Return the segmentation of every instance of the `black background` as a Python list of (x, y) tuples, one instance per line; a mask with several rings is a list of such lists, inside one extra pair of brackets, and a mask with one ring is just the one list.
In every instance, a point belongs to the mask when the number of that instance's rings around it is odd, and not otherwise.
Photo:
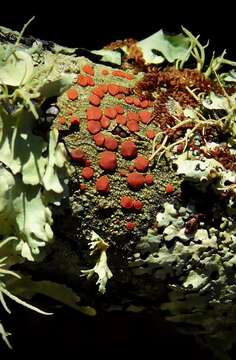
[[(166, 323), (156, 314), (139, 314), (115, 312), (107, 313), (100, 313), (95, 317), (91, 318), (64, 307), (59, 310), (55, 310), (53, 316), (47, 316), (39, 315), (7, 301), (12, 311), (12, 315), (4, 316), (4, 325), (14, 333), (10, 338), (14, 349), (10, 350), (0, 344), (0, 353), (1, 359), (9, 359), (9, 357), (27, 359), (95, 359), (114, 360), (123, 359), (134, 360), (138, 359), (161, 360), (173, 359), (190, 360), (212, 360), (210, 353), (204, 348), (191, 336), (177, 334), (175, 327)], [(49, 308), (40, 304), (41, 308)]]
[[(195, 34), (200, 34), (203, 43), (210, 39), (210, 49), (214, 49), (219, 53), (228, 48), (228, 56), (236, 61), (235, 44), (235, 28), (234, 19), (235, 13), (231, 3), (226, 1), (222, 4), (209, 1), (169, 2), (165, 0), (152, 2), (143, 0), (134, 2), (128, 0), (124, 1), (97, 2), (85, 0), (52, 2), (50, 0), (31, 3), (22, 1), (17, 3), (1, 1), (0, 10), (0, 25), (19, 30), (30, 17), (35, 14), (36, 18), (25, 33), (46, 40), (51, 40), (63, 45), (73, 47), (85, 47), (91, 49), (100, 48), (105, 44), (115, 40), (131, 37), (140, 40), (162, 28), (171, 33), (178, 33), (182, 24)], [(14, 350), (10, 355), (17, 358), (20, 354), (27, 358), (51, 355), (52, 357), (82, 358), (98, 357), (109, 358), (125, 358), (129, 356), (133, 358), (173, 359), (173, 357), (184, 359), (210, 359), (208, 352), (201, 348), (193, 337), (177, 335), (174, 328), (166, 325), (157, 317), (150, 315), (141, 315), (114, 313), (100, 314), (95, 318), (88, 318), (73, 311), (64, 309), (60, 310), (51, 318), (36, 315), (11, 304), (15, 312), (11, 317), (5, 316), (7, 327), (12, 329), (14, 334), (13, 338)], [(0, 351), (1, 359), (9, 358), (10, 352), (0, 345)]]
[(105, 44), (115, 40), (131, 37), (140, 40), (148, 36), (162, 28), (171, 33), (177, 33), (181, 31), (182, 24), (196, 35), (200, 33), (203, 44), (210, 38), (210, 49), (215, 49), (219, 52), (226, 48), (229, 54), (236, 57), (234, 45), (235, 41), (235, 13), (233, 3), (226, 0), (222, 2), (205, 0), (173, 1), (164, 0), (160, 1), (139, 0), (107, 1), (78, 0), (50, 1), (23, 1), (13, 2), (9, 0), (0, 3), (0, 24), (20, 31), (23, 24), (33, 16), (37, 17), (26, 32), (39, 38), (54, 41), (63, 45), (74, 47), (85, 47), (91, 49), (100, 48)]

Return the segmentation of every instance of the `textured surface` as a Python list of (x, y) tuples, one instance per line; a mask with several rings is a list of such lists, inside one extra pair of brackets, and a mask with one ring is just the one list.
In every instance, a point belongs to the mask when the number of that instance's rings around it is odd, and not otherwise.
[[(162, 32), (139, 43), (132, 39), (112, 43), (99, 54), (82, 50), (64, 48), (57, 45), (32, 41), (28, 49), (17, 50), (27, 54), (19, 57), (16, 68), (21, 70), (23, 60), (28, 76), (21, 78), (9, 76), (8, 66), (15, 66), (4, 60), (1, 70), (7, 86), (16, 86), (15, 96), (4, 95), (12, 107), (10, 114), (4, 101), (2, 120), (4, 126), (1, 162), (24, 182), (22, 196), (27, 196), (27, 185), (38, 187), (39, 198), (46, 202), (41, 204), (53, 218), (45, 232), (51, 239), (53, 230), (55, 241), (40, 251), (40, 243), (35, 244), (29, 236), (35, 236), (35, 228), (26, 221), (22, 231), (24, 247), (17, 246), (10, 251), (8, 267), (21, 261), (13, 259), (19, 253), (36, 264), (26, 261), (15, 268), (23, 274), (21, 281), (7, 281), (7, 289), (16, 295), (31, 300), (35, 293), (43, 294), (92, 316), (97, 311), (157, 312), (167, 320), (175, 323), (180, 331), (197, 335), (199, 340), (211, 347), (218, 357), (223, 357), (234, 341), (235, 327), (235, 168), (235, 72), (220, 73), (221, 64), (236, 65), (222, 56), (213, 59), (210, 65), (205, 64), (204, 48), (190, 32), (183, 28), (183, 35), (176, 37), (164, 36)], [(19, 152), (18, 140), (28, 136), (30, 145), (23, 150), (24, 156), (17, 162), (11, 153), (9, 143)], [(14, 114), (19, 112), (17, 99), (21, 99), (24, 111), (15, 127), (19, 133), (17, 137), (6, 119), (14, 120)], [(161, 67), (152, 64), (153, 48), (161, 53)], [(37, 160), (39, 171), (30, 165), (32, 152)], [(32, 208), (37, 197), (25, 205), (33, 215)], [(3, 187), (3, 198), (7, 199), (8, 189)], [(42, 75), (46, 68), (48, 72), (45, 82)], [(38, 241), (47, 242), (40, 233)], [(3, 247), (3, 257), (10, 250)], [(189, 58), (194, 65), (188, 69)], [(31, 115), (29, 123), (23, 122)], [(3, 209), (3, 223), (6, 216)]]

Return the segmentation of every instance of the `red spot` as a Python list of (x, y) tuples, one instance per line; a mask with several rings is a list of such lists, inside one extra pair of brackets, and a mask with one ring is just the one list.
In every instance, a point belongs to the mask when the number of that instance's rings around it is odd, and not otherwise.
[(133, 206), (133, 199), (130, 197), (126, 196), (122, 196), (120, 200), (120, 204), (122, 208), (127, 209), (131, 209)]
[(71, 90), (70, 88), (67, 92), (67, 96), (69, 100), (73, 101), (78, 99), (78, 93), (76, 89), (71, 88)]
[(117, 114), (123, 114), (124, 112), (124, 108), (120, 105), (118, 104), (114, 106), (114, 108), (117, 112)]
[(123, 77), (123, 72), (120, 70), (113, 70), (112, 73), (113, 76), (122, 77)]
[(100, 88), (101, 88), (104, 93), (104, 94), (108, 92), (108, 85), (103, 83), (104, 84), (100, 84), (99, 87)]
[(106, 129), (107, 128), (109, 127), (110, 123), (110, 119), (103, 115), (101, 120), (100, 121), (102, 128)]
[(96, 180), (96, 189), (98, 192), (107, 193), (109, 192), (109, 178), (106, 176), (102, 176)]
[(102, 88), (100, 87), (102, 86), (99, 86), (95, 88), (92, 90), (92, 93), (100, 98), (100, 99), (104, 97), (104, 92)]
[(129, 169), (129, 172), (133, 172), (134, 170), (134, 166), (132, 165), (130, 165), (128, 169)]
[(139, 156), (135, 159), (134, 164), (134, 165), (136, 169), (137, 170), (141, 172), (142, 172), (146, 171), (149, 165), (149, 160), (142, 156)]
[(85, 162), (86, 167), (87, 166), (90, 166), (91, 164), (91, 160), (87, 159)]
[(135, 223), (131, 222), (127, 222), (126, 225), (127, 230), (131, 231), (134, 230), (135, 226)]
[(97, 146), (102, 147), (103, 145), (105, 140), (105, 136), (101, 133), (97, 133), (93, 138)]
[(124, 98), (124, 94), (120, 94), (120, 93), (116, 95), (115, 94), (115, 98), (119, 99), (119, 100)]
[(124, 87), (125, 86), (120, 86), (120, 93), (127, 95), (130, 94), (130, 88)]
[(126, 73), (120, 70), (113, 70), (112, 73), (113, 76), (121, 77), (122, 78), (126, 78)]
[(88, 130), (90, 134), (94, 134), (93, 135), (97, 133), (101, 130), (101, 126), (100, 122), (92, 120), (88, 122), (87, 127)]
[(87, 110), (87, 119), (90, 120), (100, 120), (102, 116), (102, 112), (101, 109), (100, 109), (96, 107), (89, 107)]
[(58, 121), (61, 125), (65, 125), (66, 124), (66, 120), (65, 117), (61, 116), (62, 117), (59, 117)]
[(140, 111), (139, 114), (139, 116), (141, 120), (144, 124), (149, 124), (152, 119), (152, 114), (150, 112), (146, 111)]
[(81, 164), (85, 163), (86, 159), (86, 154), (81, 150), (77, 148), (76, 148), (72, 150), (70, 154), (72, 159), (75, 161), (79, 162)]
[(85, 76), (81, 74), (78, 76), (77, 83), (77, 84), (83, 87), (86, 87), (88, 85), (87, 76)]
[(91, 96), (90, 94), (89, 101), (89, 102), (91, 105), (98, 106), (100, 105), (100, 97), (94, 94), (92, 94)]
[(109, 151), (105, 151), (100, 154), (99, 165), (103, 170), (109, 170), (107, 171), (113, 170), (115, 169), (117, 165), (117, 161), (116, 156), (113, 152)]
[(91, 180), (93, 178), (94, 174), (94, 169), (92, 167), (86, 166), (88, 167), (84, 167), (82, 171), (82, 174), (81, 174), (83, 178), (87, 180)]
[(125, 125), (127, 122), (127, 120), (125, 116), (123, 115), (117, 115), (116, 118), (116, 123), (120, 125)]
[(143, 175), (139, 173), (133, 172), (135, 173), (132, 173), (128, 174), (127, 179), (129, 186), (135, 189), (139, 189), (140, 188), (144, 185), (145, 179)]
[(109, 150), (113, 151), (117, 149), (118, 145), (118, 141), (112, 137), (110, 136), (106, 136), (105, 139), (104, 145), (107, 150)]
[(92, 66), (88, 64), (87, 64), (83, 66), (82, 69), (85, 73), (89, 75), (94, 76), (94, 70)]
[(134, 78), (134, 75), (129, 73), (126, 73), (126, 79), (131, 80), (135, 79)]
[(147, 138), (152, 139), (154, 139), (156, 135), (156, 132), (154, 130), (150, 129), (146, 131), (146, 134)]
[(138, 98), (134, 98), (133, 103), (136, 107), (140, 107), (141, 106), (141, 102)]
[(87, 186), (84, 184), (82, 182), (79, 186), (80, 190), (82, 191), (86, 190)]
[(166, 185), (165, 189), (166, 193), (170, 193), (174, 192), (174, 186), (173, 185), (169, 183), (169, 184)]
[(116, 108), (108, 107), (106, 109), (105, 107), (104, 114), (104, 115), (111, 119), (114, 119), (116, 117), (117, 113), (115, 109)]
[(139, 120), (139, 116), (138, 113), (134, 112), (128, 112), (127, 115), (128, 120), (134, 121), (138, 121)]
[(140, 106), (144, 109), (148, 107), (149, 105), (149, 101), (147, 100), (143, 100), (142, 102), (141, 100)]
[(185, 145), (183, 143), (179, 143), (181, 144), (178, 144), (176, 151), (179, 153), (182, 153), (184, 149)]
[(108, 91), (111, 96), (113, 96), (117, 95), (120, 91), (120, 87), (118, 85), (114, 84), (109, 84), (108, 87)]
[(102, 69), (101, 72), (101, 74), (105, 76), (109, 74), (109, 71), (106, 69)]
[(133, 203), (133, 207), (137, 210), (141, 210), (142, 208), (142, 202), (139, 200), (134, 200)]
[(145, 181), (147, 185), (151, 185), (155, 182), (154, 181), (153, 175), (149, 174), (145, 176)]
[(121, 155), (125, 158), (129, 159), (134, 158), (137, 154), (137, 148), (134, 142), (127, 140), (128, 141), (124, 141), (121, 146)]
[(133, 120), (128, 120), (127, 124), (127, 128), (128, 128), (130, 132), (138, 132), (139, 130), (139, 126), (137, 121)]
[(87, 84), (90, 86), (94, 86), (95, 84), (95, 83), (92, 77), (91, 76), (87, 76)]
[(126, 97), (125, 100), (126, 103), (130, 105), (134, 104), (133, 103), (133, 98), (131, 97)]
[(74, 116), (73, 115), (70, 119), (70, 125), (73, 126), (79, 126), (80, 123), (80, 119), (78, 117)]

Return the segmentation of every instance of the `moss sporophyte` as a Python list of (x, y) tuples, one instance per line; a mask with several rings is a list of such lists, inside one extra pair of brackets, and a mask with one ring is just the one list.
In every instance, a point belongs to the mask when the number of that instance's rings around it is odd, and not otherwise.
[[(64, 48), (55, 44), (50, 49), (38, 41), (26, 46), (22, 35), (0, 28), (5, 43), (0, 46), (0, 119), (2, 131), (0, 135), (0, 220), (1, 280), (0, 299), (4, 308), (8, 310), (3, 294), (25, 305), (16, 295), (26, 294), (29, 284), (34, 293), (41, 292), (78, 310), (94, 314), (94, 309), (78, 305), (79, 299), (74, 290), (50, 281), (35, 282), (28, 276), (12, 272), (11, 266), (36, 261), (44, 266), (45, 257), (54, 246), (54, 251), (72, 238), (78, 248), (79, 258), (72, 262), (78, 271), (78, 281), (86, 294), (87, 279), (96, 278), (100, 294), (111, 291), (119, 281), (120, 273), (137, 288), (136, 277), (143, 276), (166, 288), (168, 300), (159, 307), (169, 311), (169, 319), (181, 323), (188, 322), (184, 316), (194, 298), (190, 313), (196, 314), (198, 299), (201, 304), (202, 316), (207, 316), (207, 306), (216, 302), (227, 303), (230, 291), (236, 293), (231, 286), (235, 243), (235, 227), (232, 219), (235, 215), (236, 170), (235, 71), (222, 72), (223, 66), (236, 66), (235, 62), (225, 59), (225, 53), (206, 64), (205, 48), (194, 35), (184, 28), (182, 35), (168, 36), (161, 30), (143, 41), (127, 40), (114, 42), (99, 50), (86, 52), (86, 57), (80, 55), (79, 49)], [(8, 344), (7, 334), (0, 322), (0, 333)], [(203, 304), (198, 297), (200, 289), (206, 296)], [(198, 319), (188, 316), (191, 325), (198, 324)], [(9, 34), (16, 38), (14, 45), (9, 42)], [(52, 223), (63, 213), (63, 221)], [(14, 287), (8, 277), (16, 276)], [(207, 200), (209, 204), (207, 210), (204, 204)], [(209, 317), (211, 322), (215, 309)], [(229, 292), (224, 286), (229, 283)], [(220, 276), (213, 278), (216, 271)], [(67, 263), (63, 271), (70, 267)], [(73, 234), (68, 229), (72, 226)], [(119, 253), (120, 266), (117, 262)]]

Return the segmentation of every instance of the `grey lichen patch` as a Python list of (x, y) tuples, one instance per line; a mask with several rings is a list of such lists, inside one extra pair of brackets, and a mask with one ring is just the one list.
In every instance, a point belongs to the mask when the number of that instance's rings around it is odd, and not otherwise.
[[(168, 291), (168, 301), (161, 305), (169, 321), (191, 325), (195, 334), (205, 334), (203, 338), (208, 341), (212, 336), (221, 339), (229, 324), (236, 323), (232, 318), (232, 314), (235, 310), (234, 300), (235, 296), (234, 290), (235, 272), (235, 222), (226, 209), (221, 209), (221, 216), (218, 209), (218, 215), (219, 227), (213, 227), (211, 215), (197, 219), (197, 212), (193, 199), (188, 206), (184, 206), (181, 202), (174, 205), (167, 202), (163, 205), (163, 210), (156, 215), (156, 228), (148, 231), (147, 235), (143, 237), (137, 246), (134, 256), (130, 261), (130, 267), (136, 276), (149, 276), (154, 277), (159, 281), (165, 281)], [(221, 331), (218, 330), (221, 323)]]
[(228, 188), (227, 187), (227, 184), (234, 184), (235, 180), (235, 171), (228, 170), (224, 169), (223, 165), (218, 161), (212, 158), (209, 159), (204, 157), (196, 160), (193, 158), (188, 159), (187, 154), (183, 154), (178, 157), (174, 164), (177, 168), (176, 174), (180, 175), (184, 175), (185, 180), (195, 184), (195, 186), (204, 191), (209, 187), (210, 183), (214, 188), (216, 193)]

